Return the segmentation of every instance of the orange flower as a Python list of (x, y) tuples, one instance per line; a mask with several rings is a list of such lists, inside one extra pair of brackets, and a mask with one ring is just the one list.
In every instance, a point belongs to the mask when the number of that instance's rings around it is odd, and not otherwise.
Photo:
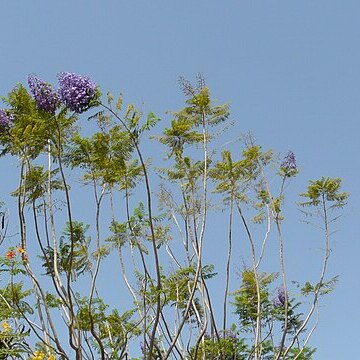
[(8, 251), (6, 255), (7, 259), (11, 260), (12, 259), (16, 256), (15, 252), (11, 250), (9, 251)]

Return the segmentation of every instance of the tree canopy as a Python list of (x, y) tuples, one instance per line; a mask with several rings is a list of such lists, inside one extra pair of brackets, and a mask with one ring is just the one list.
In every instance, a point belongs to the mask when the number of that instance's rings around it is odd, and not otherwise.
[[(12, 193), (14, 202), (1, 204), (0, 309), (0, 359), (54, 360), (59, 359), (153, 359), (260, 360), (311, 359), (316, 349), (311, 346), (311, 337), (317, 326), (320, 299), (333, 290), (338, 277), (328, 277), (332, 228), (348, 198), (348, 193), (342, 191), (340, 178), (323, 177), (310, 182), (298, 199), (288, 198), (288, 185), (295, 180), (299, 171), (293, 151), (280, 157), (274, 150), (266, 150), (250, 135), (245, 135), (236, 152), (219, 146), (231, 127), (229, 104), (216, 104), (201, 75), (194, 85), (184, 79), (180, 80), (185, 99), (184, 107), (172, 113), (170, 121), (166, 125), (152, 112), (145, 114), (131, 104), (125, 106), (122, 95), (117, 99), (109, 92), (104, 98), (99, 88), (89, 77), (71, 73), (60, 73), (58, 90), (34, 74), (29, 76), (27, 85), (19, 84), (3, 98), (5, 108), (0, 111), (0, 133), (1, 155), (16, 158), (19, 171), (18, 184)], [(307, 222), (315, 223), (322, 229), (322, 255), (319, 259), (320, 270), (315, 281), (306, 279), (296, 283), (288, 278), (285, 258), (288, 239), (283, 232), (287, 210), (293, 206), (298, 207)], [(226, 256), (217, 263), (208, 263), (205, 253), (209, 247), (226, 248)], [(159, 159), (151, 159), (147, 153), (150, 140), (159, 151)], [(221, 235), (213, 234), (212, 213), (218, 218)], [(220, 274), (224, 280), (215, 290), (211, 285)], [(112, 274), (103, 274), (107, 261), (111, 261)], [(264, 260), (271, 257), (276, 266), (271, 270)], [(84, 212), (91, 212), (93, 221), (87, 224)], [(79, 211), (81, 202), (87, 205), (92, 198), (91, 207)], [(238, 255), (239, 244), (244, 244), (244, 253)], [(80, 182), (82, 191), (75, 188)]]

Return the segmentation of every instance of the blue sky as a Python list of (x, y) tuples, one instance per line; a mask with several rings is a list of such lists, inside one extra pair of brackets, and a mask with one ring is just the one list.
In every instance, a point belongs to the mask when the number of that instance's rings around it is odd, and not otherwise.
[[(301, 173), (292, 188), (298, 192), (304, 190), (308, 180), (324, 176), (341, 176), (344, 180), (344, 190), (351, 192), (349, 204), (334, 236), (330, 275), (341, 275), (336, 290), (323, 304), (319, 326), (311, 344), (319, 348), (315, 360), (333, 360), (353, 358), (358, 336), (360, 283), (358, 279), (357, 257), (360, 252), (358, 237), (359, 199), (359, 171), (360, 65), (360, 2), (349, 0), (262, 1), (252, 0), (217, 1), (209, 0), (155, 1), (119, 0), (99, 1), (85, 0), (51, 2), (35, 0), (31, 1), (1, 1), (0, 8), (2, 18), (0, 24), (0, 94), (4, 95), (18, 82), (24, 82), (28, 73), (35, 73), (47, 81), (54, 82), (59, 71), (70, 71), (90, 75), (101, 87), (103, 92), (124, 93), (125, 99), (139, 105), (146, 111), (153, 111), (165, 121), (170, 121), (166, 111), (181, 108), (184, 98), (178, 87), (179, 74), (192, 80), (199, 71), (204, 75), (213, 95), (221, 102), (230, 102), (232, 118), (235, 122), (229, 141), (250, 130), (265, 148), (273, 148), (283, 153), (291, 149), (297, 156)], [(312, 251), (307, 249), (302, 255), (296, 254), (288, 261), (294, 266), (296, 275), (308, 274), (316, 270), (307, 258)], [(9, 161), (1, 160), (0, 165), (4, 188), (13, 189), (8, 169)], [(294, 223), (295, 240), (301, 241), (299, 234), (301, 227)]]

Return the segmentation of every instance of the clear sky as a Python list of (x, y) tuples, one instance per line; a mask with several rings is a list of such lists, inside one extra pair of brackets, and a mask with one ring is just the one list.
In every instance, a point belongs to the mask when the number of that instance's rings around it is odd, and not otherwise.
[[(306, 188), (307, 180), (325, 176), (339, 176), (344, 178), (344, 189), (351, 193), (350, 201), (333, 240), (330, 275), (341, 275), (336, 290), (323, 304), (319, 326), (312, 342), (318, 349), (315, 360), (336, 360), (354, 358), (359, 336), (360, 313), (359, 308), (360, 286), (357, 261), (360, 253), (359, 230), (360, 192), (359, 188), (360, 76), (360, 2), (356, 0), (304, 0), (300, 1), (278, 0), (228, 0), (224, 1), (202, 0), (141, 0), (116, 0), (4, 1), (0, 1), (0, 94), (4, 95), (18, 82), (24, 82), (28, 73), (35, 73), (47, 81), (54, 82), (59, 71), (69, 71), (90, 75), (101, 87), (103, 92), (124, 93), (126, 99), (140, 105), (147, 111), (153, 111), (168, 122), (166, 111), (180, 108), (184, 101), (177, 82), (180, 74), (192, 80), (199, 71), (205, 76), (212, 93), (221, 102), (230, 102), (232, 117), (236, 123), (232, 135), (251, 131), (260, 143), (283, 153), (290, 149), (295, 152), (301, 172), (293, 187), (300, 192)], [(293, 257), (293, 265), (306, 274), (313, 270), (306, 253)], [(0, 160), (0, 172), (4, 189), (10, 180), (8, 162)], [(294, 241), (302, 241), (294, 224)]]

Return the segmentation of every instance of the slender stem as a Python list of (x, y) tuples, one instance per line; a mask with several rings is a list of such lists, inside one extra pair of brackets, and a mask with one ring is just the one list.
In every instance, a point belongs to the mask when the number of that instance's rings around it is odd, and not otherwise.
[(93, 175), (93, 183), (94, 193), (96, 205), (96, 214), (95, 218), (96, 230), (96, 245), (97, 255), (96, 262), (95, 271), (92, 277), (89, 301), (89, 305), (88, 308), (90, 316), (91, 332), (99, 346), (101, 358), (103, 360), (105, 360), (105, 349), (103, 344), (100, 338), (95, 329), (94, 320), (92, 314), (92, 304), (96, 283), (97, 276), (99, 272), (101, 259), (100, 246), (100, 208), (105, 189), (103, 188), (100, 196), (98, 196), (95, 178)]
[[(174, 347), (185, 323), (187, 319), (188, 314), (192, 306), (193, 301), (196, 290), (198, 286), (198, 281), (201, 276), (202, 268), (202, 261), (203, 241), (205, 233), (205, 229), (207, 214), (207, 201), (208, 161), (208, 155), (207, 140), (208, 136), (206, 124), (206, 118), (204, 110), (202, 114), (203, 135), (204, 157), (203, 187), (203, 210), (201, 228), (198, 243), (196, 254), (198, 262), (194, 278), (194, 283), (189, 295), (187, 305), (183, 313), (183, 318), (179, 325), (179, 326), (171, 344), (165, 356), (165, 360), (169, 358)], [(207, 328), (201, 333), (199, 339), (201, 339)]]
[(74, 306), (72, 296), (71, 282), (74, 257), (74, 250), (75, 242), (73, 237), (74, 235), (70, 196), (66, 178), (62, 164), (62, 154), (61, 131), (58, 126), (58, 130), (57, 157), (58, 163), (61, 176), (64, 187), (65, 196), (66, 200), (66, 206), (69, 226), (70, 234), (70, 241), (69, 268), (66, 275), (67, 277), (67, 288), (68, 304), (70, 319), (68, 326), (69, 338), (69, 342), (70, 346), (74, 349), (76, 356), (76, 360), (82, 360), (82, 353), (80, 343), (80, 330), (76, 332), (75, 328), (76, 316), (74, 310)]
[(232, 250), (232, 232), (233, 210), (233, 198), (231, 195), (230, 206), (229, 219), (228, 240), (228, 253), (226, 265), (226, 271), (225, 288), (223, 304), (223, 338), (225, 338), (226, 325), (227, 317), (227, 302), (229, 286), (230, 276), (230, 266)]
[[(283, 355), (285, 357), (296, 341), (302, 332), (304, 331), (314, 312), (317, 308), (320, 294), (324, 280), (330, 255), (329, 238), (329, 228), (328, 213), (326, 199), (324, 194), (322, 194), (322, 199), (321, 203), (325, 234), (325, 246), (323, 262), (322, 268), (320, 274), (319, 281), (317, 285), (314, 293), (314, 297), (309, 311), (306, 317), (297, 331), (292, 340), (285, 351)], [(310, 331), (310, 335), (313, 333)]]
[(257, 309), (256, 320), (255, 333), (254, 356), (254, 360), (260, 360), (261, 358), (262, 347), (261, 334), (261, 321), (262, 317), (261, 310), (261, 298), (260, 287), (257, 269), (256, 264), (256, 258), (255, 245), (249, 228), (246, 220), (244, 216), (241, 208), (237, 200), (234, 200), (239, 214), (248, 237), (250, 243), (252, 256), (253, 270), (256, 289), (257, 299)]
[(139, 158), (144, 175), (147, 198), (148, 218), (151, 236), (153, 252), (154, 256), (155, 263), (156, 279), (157, 277), (156, 290), (157, 293), (156, 298), (156, 312), (152, 332), (150, 338), (149, 352), (148, 356), (150, 360), (152, 358), (156, 335), (157, 327), (159, 323), (161, 310), (161, 298), (160, 294), (162, 286), (161, 281), (160, 263), (158, 253), (156, 241), (155, 231), (153, 222), (152, 209), (152, 199), (151, 192), (150, 183), (147, 170), (146, 165), (139, 147), (138, 141), (124, 121), (109, 107), (104, 104), (101, 104), (104, 108), (108, 110), (114, 117), (118, 119), (128, 133)]

